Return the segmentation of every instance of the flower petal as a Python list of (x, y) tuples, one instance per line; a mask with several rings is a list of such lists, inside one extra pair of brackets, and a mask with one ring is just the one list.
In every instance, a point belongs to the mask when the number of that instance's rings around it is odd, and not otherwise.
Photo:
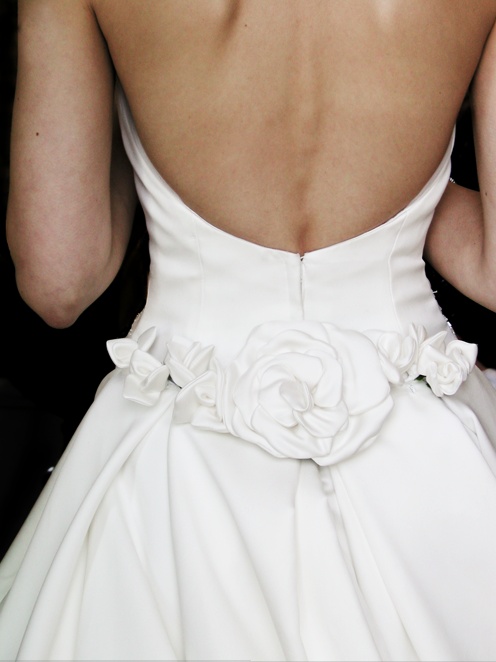
[(138, 347), (136, 341), (126, 338), (107, 340), (106, 346), (111, 359), (118, 368), (124, 368), (128, 367), (132, 354)]

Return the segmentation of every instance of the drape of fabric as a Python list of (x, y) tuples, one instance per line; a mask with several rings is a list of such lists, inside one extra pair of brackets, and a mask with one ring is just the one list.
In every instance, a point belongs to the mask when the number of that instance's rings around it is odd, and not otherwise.
[[(267, 660), (491, 660), (496, 658), (496, 454), (495, 391), (474, 365), (474, 349), (455, 339), (432, 294), (422, 260), (424, 240), (435, 207), (449, 179), (451, 143), (432, 179), (409, 205), (386, 224), (353, 239), (302, 256), (253, 244), (216, 229), (186, 206), (154, 169), (141, 145), (122, 93), (119, 102), (123, 134), (150, 233), (151, 267), (147, 305), (126, 339), (112, 339), (108, 346), (117, 368), (108, 376), (1, 567), (0, 659)], [(74, 348), (74, 378), (77, 382), (77, 352)]]

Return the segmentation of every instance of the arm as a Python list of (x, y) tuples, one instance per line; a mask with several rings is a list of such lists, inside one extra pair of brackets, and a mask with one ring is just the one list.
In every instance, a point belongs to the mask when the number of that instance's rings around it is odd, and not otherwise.
[(450, 183), (436, 210), (426, 243), (426, 258), (440, 274), (462, 293), (491, 310), (496, 311), (496, 26), (489, 37), (474, 80), (473, 91), (474, 133), (480, 193)]
[(19, 0), (18, 73), (12, 130), (10, 187), (7, 220), (7, 236), (16, 271), (18, 288), (25, 301), (53, 327), (69, 326), (111, 283), (121, 264), (128, 243), (135, 206), (135, 195), (131, 171), (115, 126), (113, 107), (113, 71), (107, 49), (87, 0)]

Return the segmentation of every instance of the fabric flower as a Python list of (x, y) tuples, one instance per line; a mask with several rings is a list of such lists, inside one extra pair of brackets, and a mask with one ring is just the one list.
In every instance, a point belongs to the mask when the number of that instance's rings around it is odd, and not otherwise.
[(374, 342), (378, 351), (382, 367), (389, 382), (393, 384), (401, 384), (415, 379), (418, 375), (417, 359), (418, 357), (418, 349), (426, 334), (424, 328), (414, 325), (410, 325), (408, 334), (404, 336), (397, 332), (391, 332), (371, 331), (367, 332), (367, 336), (371, 338)]
[(174, 417), (177, 423), (190, 423), (196, 427), (224, 433), (228, 432), (222, 413), (220, 402), (224, 388), (224, 371), (215, 359), (213, 359), (208, 370), (181, 389), (176, 398)]
[(310, 458), (323, 465), (332, 464), (341, 460), (373, 441), (392, 407), (389, 385), (381, 366), (377, 351), (371, 341), (360, 333), (341, 330), (330, 324), (306, 321), (298, 323), (266, 323), (256, 328), (235, 360), (226, 370), (221, 402), (217, 406), (229, 431), (236, 436), (253, 442), (277, 457)]
[(436, 396), (453, 395), (475, 365), (477, 346), (456, 339), (446, 344), (447, 330), (428, 337), (424, 326), (411, 325), (406, 335), (375, 330), (364, 333), (341, 329), (331, 324), (305, 320), (298, 322), (268, 322), (255, 328), (234, 360), (225, 367), (216, 359), (214, 347), (176, 336), (169, 341), (165, 359), (162, 363), (149, 352), (156, 338), (156, 328), (150, 328), (134, 340), (129, 338), (112, 340), (107, 343), (109, 354), (117, 367), (126, 371), (123, 394), (125, 398), (150, 406), (157, 402), (170, 377), (178, 387), (174, 413), (176, 422), (218, 432), (228, 433), (255, 444), (277, 457), (312, 459), (319, 465), (330, 465), (342, 461), (372, 443), (384, 424), (393, 405), (389, 384), (401, 385), (423, 375)]
[(424, 375), (429, 386), (437, 397), (445, 395), (453, 395), (474, 367), (477, 356), (477, 345), (458, 340), (453, 340), (445, 345), (446, 332), (441, 332), (423, 342), (419, 350), (418, 366), (419, 374)]
[(204, 347), (198, 342), (192, 342), (182, 337), (175, 336), (167, 345), (167, 351), (166, 362), (169, 367), (172, 380), (180, 387), (184, 387), (198, 377), (206, 372), (209, 368), (213, 353), (215, 347), (211, 346)]
[(129, 338), (111, 340), (106, 343), (109, 354), (115, 365), (119, 368), (128, 370), (124, 384), (123, 397), (143, 405), (150, 406), (156, 403), (167, 384), (169, 376), (169, 368), (154, 357), (148, 351), (152, 346), (156, 336), (156, 328), (152, 327), (139, 336), (136, 341)]

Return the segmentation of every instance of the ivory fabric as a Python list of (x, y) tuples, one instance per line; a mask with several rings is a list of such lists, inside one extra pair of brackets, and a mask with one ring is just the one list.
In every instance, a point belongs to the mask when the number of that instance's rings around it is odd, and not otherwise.
[[(151, 264), (147, 305), (126, 339), (112, 339), (107, 346), (117, 368), (108, 376), (1, 567), (0, 659), (51, 660), (495, 660), (496, 656), (496, 438), (496, 392), (475, 366), (475, 347), (457, 340), (439, 309), (424, 271), (422, 252), (428, 225), (449, 178), (451, 145), (429, 182), (404, 210), (382, 226), (345, 242), (301, 255), (256, 245), (217, 229), (188, 208), (157, 173), (143, 149), (122, 93), (119, 100), (122, 131), (150, 234)], [(77, 351), (74, 347), (74, 376), (77, 380)]]

